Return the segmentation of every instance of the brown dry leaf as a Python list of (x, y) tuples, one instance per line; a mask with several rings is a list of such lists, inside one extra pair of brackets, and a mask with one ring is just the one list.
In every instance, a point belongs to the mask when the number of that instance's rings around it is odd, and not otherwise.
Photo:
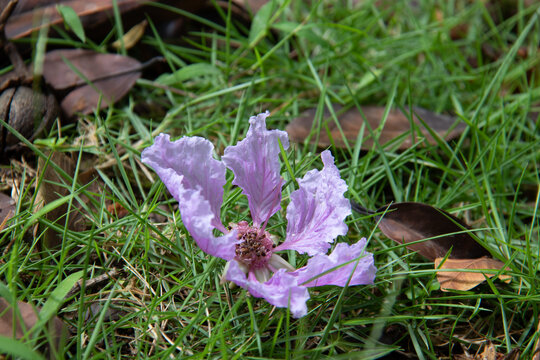
[[(100, 110), (115, 102), (127, 94), (127, 93), (141, 75), (140, 71), (116, 76), (112, 79), (101, 80), (94, 82), (93, 86), (88, 85), (76, 89), (70, 92), (61, 102), (61, 107), (66, 116), (71, 117), (77, 113), (88, 114), (93, 112), (97, 107), (99, 103)], [(97, 88), (99, 92), (94, 89)]]
[(0, 232), (4, 228), (7, 222), (15, 213), (16, 208), (15, 205), (15, 201), (9, 196), (1, 192), (0, 193)]
[(233, 0), (233, 3), (235, 3), (238, 5), (248, 9), (249, 10), (254, 14), (259, 11), (262, 6), (266, 4), (269, 0)]
[(483, 352), (474, 357), (476, 358), (474, 359), (483, 360), (497, 360), (499, 359), (498, 354), (493, 343), (489, 342), (485, 347)]
[[(104, 54), (82, 49), (75, 49), (71, 50), (58, 50), (47, 53), (44, 60), (43, 75), (47, 83), (57, 90), (64, 90), (78, 87), (67, 95), (63, 100), (61, 104), (62, 109), (67, 116), (71, 116), (78, 112), (86, 114), (93, 112), (99, 104), (103, 108), (118, 100), (126, 94), (141, 75), (142, 63), (132, 58), (114, 54)], [(70, 65), (78, 70), (73, 71)], [(82, 79), (77, 72), (82, 73)], [(92, 82), (90, 86), (86, 81)]]
[[(403, 134), (407, 134), (397, 149), (404, 150), (421, 141), (425, 138), (429, 144), (437, 144), (436, 140), (418, 118), (419, 117), (425, 122), (428, 127), (440, 137), (448, 141), (460, 135), (467, 126), (461, 122), (457, 123), (454, 117), (434, 113), (418, 107), (413, 107), (413, 120), (418, 129), (414, 129), (414, 142), (411, 136), (411, 124), (409, 118), (399, 110), (395, 109), (390, 110), (384, 126), (376, 140), (379, 144), (383, 145)], [(342, 113), (341, 106), (333, 105), (338, 118), (339, 123), (348, 142), (354, 144), (363, 125), (366, 124), (361, 149), (370, 150), (374, 144), (374, 140), (370, 133), (369, 128), (376, 132), (384, 116), (385, 108), (377, 106), (363, 106), (361, 109), (367, 120), (367, 124), (358, 109), (352, 108)], [(306, 111), (288, 125), (286, 129), (291, 139), (296, 142), (302, 142), (309, 136), (314, 126), (313, 122), (316, 112), (315, 108)], [(345, 147), (345, 143), (337, 125), (327, 109), (325, 110), (319, 135), (318, 146), (325, 147), (332, 145), (329, 135), (326, 129), (327, 126), (332, 139), (336, 147)], [(312, 142), (316, 137), (312, 136)]]
[[(15, 10), (13, 15), (9, 18), (5, 28), (6, 37), (9, 39), (18, 39), (27, 36), (43, 27), (62, 24), (63, 20), (56, 8), (58, 1), (48, 1), (35, 0), (31, 1), (20, 1)], [(113, 6), (114, 2), (111, 0), (72, 0), (70, 1), (61, 1), (62, 5), (69, 6), (77, 13), (85, 29), (90, 25), (96, 26), (109, 20), (113, 13)], [(117, 0), (119, 11), (122, 13), (135, 9), (154, 0)]]
[[(411, 202), (395, 203), (379, 208), (376, 212), (365, 209), (351, 200), (352, 209), (362, 214), (382, 214), (375, 217), (379, 221), (378, 226), (387, 237), (401, 244), (407, 244), (407, 248), (418, 253), (432, 261), (438, 258), (445, 257), (448, 251), (452, 250), (448, 258), (453, 259), (464, 259), (479, 258), (485, 256), (491, 256), (489, 252), (480, 245), (466, 230), (470, 229), (464, 222), (449, 213), (426, 204)], [(413, 243), (428, 238), (434, 238), (430, 240)]]
[(27, 303), (20, 301), (17, 302), (20, 317), (15, 324), (13, 322), (14, 318), (13, 309), (10, 303), (3, 298), (0, 298), (0, 320), (0, 335), (11, 337), (15, 334), (15, 338), (19, 339), (23, 337), (26, 330), (30, 329), (37, 323), (38, 315), (34, 307)]
[[(47, 163), (45, 159), (39, 157), (38, 164), (38, 174), (42, 174), (43, 180), (37, 192), (37, 204), (36, 211), (60, 198), (68, 196), (70, 192), (70, 185), (67, 180), (62, 177), (53, 166)], [(57, 165), (69, 175), (73, 176), (75, 169), (75, 163), (66, 155), (61, 153), (53, 152), (49, 160)], [(64, 203), (46, 214), (45, 218), (51, 222), (55, 222), (62, 227), (66, 226), (66, 220), (68, 207), (68, 203)], [(42, 242), (43, 248), (49, 249), (58, 247), (62, 242), (62, 235), (49, 228), (45, 230)]]
[[(451, 289), (465, 291), (473, 288), (485, 281), (486, 277), (490, 278), (494, 276), (496, 271), (504, 268), (504, 263), (496, 259), (484, 257), (473, 259), (447, 259), (441, 264), (444, 258), (436, 258), (434, 261), (435, 268), (445, 270), (457, 270), (455, 271), (437, 271), (437, 278), (443, 291), (447, 291)], [(499, 275), (498, 278), (507, 283), (511, 281), (511, 276), (507, 275)], [(458, 270), (481, 270), (479, 269), (493, 270), (490, 272), (483, 273), (481, 272), (466, 272)], [(511, 270), (507, 266), (506, 270)]]
[(119, 219), (124, 217), (129, 214), (129, 211), (123, 207), (120, 203), (116, 202), (113, 203), (107, 206), (107, 211), (112, 214), (119, 218)]
[[(13, 307), (10, 302), (3, 298), (0, 298), (0, 335), (11, 338), (20, 339), (24, 336), (26, 332), (34, 326), (38, 320), (38, 309), (35, 309), (31, 304), (21, 301), (17, 301), (17, 311), (13, 312)], [(66, 328), (63, 322), (58, 317), (53, 316), (49, 324), (49, 333), (54, 341), (53, 344), (58, 349)]]
[[(38, 190), (37, 197), (38, 205), (35, 210), (37, 211), (44, 206), (62, 198), (69, 196), (71, 191), (72, 179), (65, 179), (46, 159), (40, 158), (38, 161), (38, 173), (43, 179)], [(49, 221), (55, 223), (62, 228), (66, 226), (73, 231), (80, 231), (84, 229), (85, 218), (81, 212), (81, 205), (75, 200), (73, 200), (69, 217), (67, 213), (69, 205), (67, 201), (47, 213), (44, 217)], [(49, 162), (53, 162), (72, 178), (75, 174), (76, 165), (70, 157), (63, 153), (57, 152), (52, 152)], [(62, 242), (62, 233), (56, 233), (53, 229), (46, 227), (42, 242), (42, 246), (48, 249), (58, 247)], [(95, 175), (91, 170), (86, 172), (81, 173), (78, 178), (80, 183), (86, 184), (93, 180)], [(97, 188), (100, 186), (96, 183), (92, 183), (92, 190), (98, 192)], [(86, 196), (81, 195), (80, 198), (87, 203), (90, 203)], [(65, 219), (69, 219), (67, 225)]]
[[(110, 78), (120, 74), (141, 71), (141, 63), (135, 59), (125, 56), (114, 54), (105, 54), (83, 49), (69, 49), (67, 50), (56, 50), (46, 53), (43, 66), (43, 75), (48, 84), (52, 86), (55, 90), (64, 90), (79, 86), (83, 86), (87, 85), (86, 79), (91, 82)], [(75, 72), (71, 69), (70, 65), (77, 69), (84, 77), (83, 79)]]

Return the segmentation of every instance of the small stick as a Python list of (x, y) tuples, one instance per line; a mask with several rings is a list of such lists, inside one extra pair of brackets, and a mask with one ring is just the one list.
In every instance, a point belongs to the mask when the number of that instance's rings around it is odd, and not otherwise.
[(103, 274), (93, 278), (89, 279), (81, 279), (74, 284), (74, 285), (67, 294), (65, 298), (69, 298), (79, 291), (82, 287), (83, 281), (85, 281), (85, 288), (87, 289), (92, 287), (100, 283), (104, 282), (113, 277), (119, 274), (121, 272), (115, 268)]

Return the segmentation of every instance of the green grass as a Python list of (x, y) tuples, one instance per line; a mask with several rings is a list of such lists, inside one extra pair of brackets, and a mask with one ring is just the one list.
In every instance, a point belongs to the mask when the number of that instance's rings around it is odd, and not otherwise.
[[(205, 19), (205, 27), (192, 30), (189, 41), (175, 44), (164, 41), (156, 33), (141, 40), (165, 58), (171, 70), (155, 79), (140, 79), (127, 98), (99, 114), (87, 116), (61, 130), (67, 140), (57, 151), (73, 151), (80, 173), (94, 166), (98, 170), (97, 184), (64, 185), (73, 194), (63, 199), (71, 211), (81, 212), (90, 225), (82, 231), (72, 231), (34, 214), (36, 186), (42, 186), (43, 178), (27, 169), (19, 173), (17, 213), (0, 235), (3, 250), (0, 265), (1, 294), (52, 310), (69, 326), (69, 336), (59, 358), (81, 358), (306, 359), (328, 358), (371, 359), (393, 352), (389, 359), (405, 353), (421, 359), (448, 358), (465, 350), (474, 355), (491, 342), (502, 355), (516, 350), (524, 360), (532, 358), (538, 342), (540, 292), (537, 271), (540, 264), (539, 195), (540, 134), (538, 118), (530, 114), (539, 107), (538, 49), (540, 29), (538, 6), (523, 8), (502, 21), (499, 12), (486, 9), (482, 2), (414, 1), (396, 1), (392, 7), (377, 7), (378, 2), (322, 1), (310, 7), (303, 2), (280, 1), (272, 11), (258, 13), (252, 29), (234, 22), (225, 9), (220, 24)], [(461, 137), (448, 143), (423, 144), (397, 152), (397, 144), (360, 151), (361, 138), (342, 149), (330, 147), (342, 176), (350, 186), (347, 196), (372, 210), (393, 201), (417, 201), (440, 207), (467, 221), (495, 257), (507, 263), (512, 282), (489, 281), (469, 291), (440, 292), (433, 264), (384, 237), (372, 219), (355, 214), (348, 218), (349, 234), (337, 241), (355, 242), (362, 237), (369, 238), (368, 250), (374, 253), (378, 270), (375, 284), (342, 289), (332, 286), (310, 289), (309, 314), (299, 320), (238, 288), (219, 285), (225, 261), (203, 254), (183, 227), (177, 205), (153, 171), (140, 162), (140, 153), (158, 133), (208, 137), (219, 153), (245, 136), (249, 117), (267, 109), (273, 113), (266, 121), (269, 128), (282, 129), (305, 109), (318, 108), (312, 139), (317, 140), (322, 110), (334, 104), (360, 108), (369, 104), (407, 109), (417, 105), (436, 112), (454, 113), (469, 125)], [(285, 206), (298, 178), (312, 168), (321, 166), (316, 143), (293, 145), (286, 153), (290, 168), (283, 167)], [(221, 218), (233, 222), (249, 217), (247, 201), (232, 185), (229, 172)], [(13, 349), (29, 355), (51, 341), (42, 323)], [(83, 288), (63, 300), (56, 298), (78, 271), (86, 281), (109, 272), (112, 278)], [(64, 239), (60, 250), (41, 249), (46, 226), (57, 230)], [(284, 211), (270, 219), (270, 232), (283, 237), (286, 226)], [(450, 31), (459, 24), (469, 24), (465, 37), (452, 41)], [(79, 43), (75, 35), (63, 32), (65, 38), (49, 39), (50, 43)], [(481, 52), (486, 44), (501, 52), (497, 59), (490, 59)], [(128, 213), (119, 218), (107, 206), (118, 202)], [(290, 254), (288, 259), (298, 266), (306, 263), (306, 256)], [(118, 27), (108, 39), (111, 43), (127, 29)], [(516, 53), (522, 47), (529, 51), (525, 59)], [(54, 128), (48, 138), (61, 136)], [(90, 44), (90, 48), (103, 48), (104, 44)]]

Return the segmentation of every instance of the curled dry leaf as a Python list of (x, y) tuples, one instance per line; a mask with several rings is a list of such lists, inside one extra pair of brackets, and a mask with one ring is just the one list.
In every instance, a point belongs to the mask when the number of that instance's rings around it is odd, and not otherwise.
[[(425, 138), (430, 145), (437, 143), (430, 130), (442, 138), (448, 141), (460, 135), (466, 127), (464, 123), (456, 121), (454, 117), (434, 113), (418, 107), (413, 107), (413, 118), (415, 129), (411, 128), (409, 117), (399, 110), (395, 109), (390, 110), (382, 130), (375, 140), (382, 146), (399, 136), (407, 134), (399, 145), (398, 149), (403, 150), (409, 148), (415, 143), (421, 142)], [(364, 124), (366, 125), (361, 147), (364, 151), (373, 148), (374, 140), (369, 129), (370, 127), (376, 135), (384, 117), (385, 108), (377, 106), (363, 106), (361, 109), (366, 118), (355, 108), (342, 112), (341, 107), (334, 105), (339, 124), (348, 142), (354, 144)], [(345, 147), (345, 143), (339, 129), (329, 111), (325, 109), (323, 117), (317, 145), (323, 147), (332, 146), (332, 139), (336, 147)], [(306, 111), (288, 125), (286, 130), (293, 141), (303, 142), (317, 125), (313, 123), (316, 113), (315, 108)], [(423, 125), (419, 118), (427, 125), (429, 129)], [(312, 136), (311, 141), (315, 140), (316, 136)]]
[[(435, 268), (441, 270), (456, 270), (454, 271), (437, 271), (437, 278), (443, 291), (447, 291), (451, 289), (464, 291), (469, 290), (475, 287), (486, 280), (486, 277), (490, 278), (496, 275), (497, 270), (504, 268), (504, 263), (496, 259), (484, 257), (473, 259), (447, 259), (443, 262), (444, 258), (436, 258), (434, 261)], [(510, 282), (511, 276), (502, 274), (497, 277), (503, 281)], [(469, 272), (464, 270), (489, 270), (485, 272)]]
[[(142, 64), (135, 59), (122, 55), (98, 53), (90, 50), (75, 49), (71, 50), (55, 50), (46, 54), (43, 69), (43, 76), (48, 84), (56, 90), (74, 89), (61, 102), (62, 109), (67, 116), (71, 116), (78, 112), (85, 114), (93, 112), (101, 101), (100, 109), (108, 106), (122, 97), (129, 91), (141, 74)], [(71, 67), (77, 69), (76, 73)]]
[[(396, 203), (381, 207), (376, 211), (370, 211), (351, 201), (352, 208), (362, 214), (377, 214), (375, 219), (380, 220), (378, 226), (385, 235), (396, 242), (405, 244), (411, 250), (416, 252), (432, 261), (438, 258), (445, 257), (448, 251), (452, 250), (448, 257), (452, 259), (469, 259), (490, 256), (489, 252), (484, 248), (466, 231), (470, 229), (466, 224), (454, 216), (442, 210), (423, 203), (408, 202)], [(431, 239), (425, 241), (422, 239)]]
[(148, 24), (146, 19), (134, 26), (127, 32), (123, 35), (122, 41), (118, 40), (114, 41), (111, 45), (113, 49), (117, 50), (121, 49), (123, 44), (124, 49), (128, 50), (135, 46), (143, 36), (145, 31)]

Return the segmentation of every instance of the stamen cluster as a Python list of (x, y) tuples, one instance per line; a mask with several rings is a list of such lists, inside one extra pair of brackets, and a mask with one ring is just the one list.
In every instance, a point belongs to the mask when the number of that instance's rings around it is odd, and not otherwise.
[(236, 260), (248, 266), (248, 267), (259, 268), (265, 267), (270, 259), (274, 245), (269, 233), (258, 228), (257, 227), (249, 226), (246, 221), (242, 221), (236, 226), (237, 230), (238, 238), (241, 242), (237, 244), (235, 250)]

